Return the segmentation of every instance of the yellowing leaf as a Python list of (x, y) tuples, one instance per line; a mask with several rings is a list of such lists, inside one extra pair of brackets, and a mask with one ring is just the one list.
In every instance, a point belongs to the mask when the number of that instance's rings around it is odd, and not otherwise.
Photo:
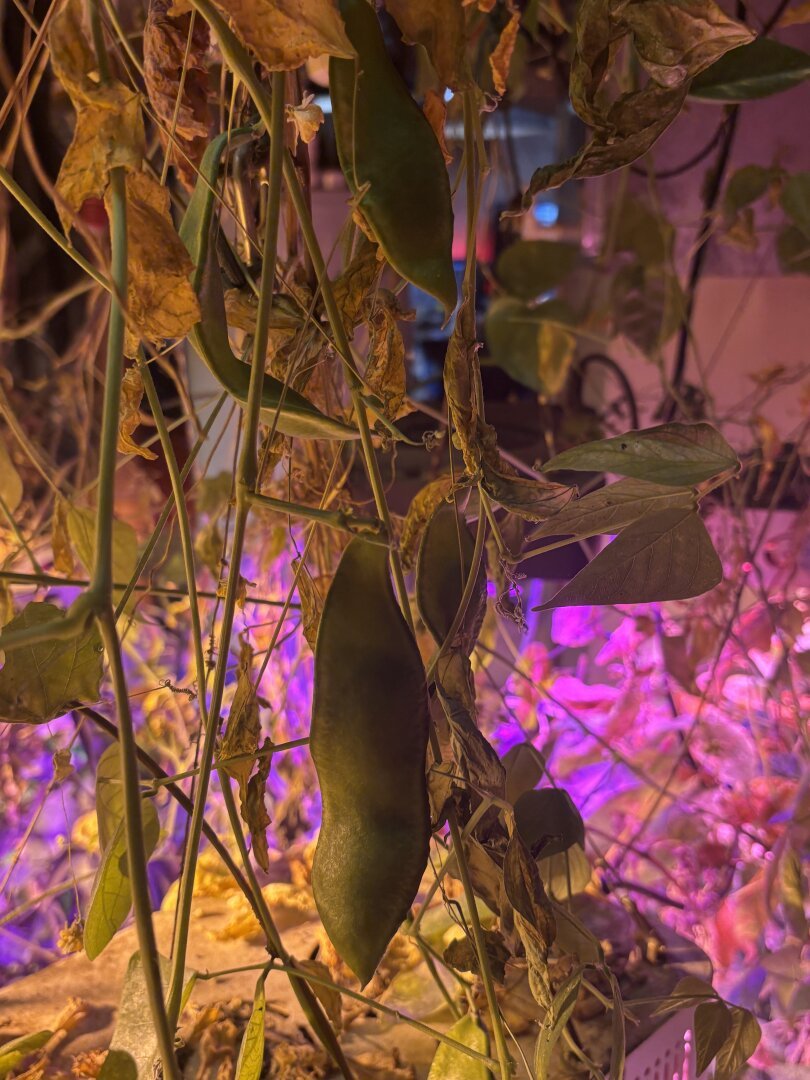
[(301, 605), (302, 621), (302, 629), (307, 642), (314, 654), (323, 606), (330, 580), (322, 578), (313, 579), (305, 564), (298, 570), (299, 559), (293, 561), (293, 568), (297, 573), (297, 588)]
[[(101, 642), (94, 628), (66, 641), (56, 640), (10, 651), (0, 672), (0, 718), (7, 723), (44, 723), (64, 713), (74, 701), (93, 702), (98, 700), (103, 669)], [(9, 632), (63, 619), (66, 612), (52, 604), (35, 602), (27, 605), (5, 628)]]
[[(68, 532), (74, 548), (80, 560), (88, 574), (92, 572), (94, 556), (97, 514), (93, 511), (70, 505), (67, 514), (67, 522)], [(113, 519), (113, 541), (112, 546), (113, 580), (123, 585), (128, 584), (134, 573), (137, 563), (137, 539), (131, 526), (119, 520)]]
[(73, 574), (75, 566), (67, 524), (67, 517), (69, 504), (59, 496), (55, 503), (51, 528), (51, 540), (53, 556), (53, 567), (57, 572), (69, 576)]
[(447, 109), (446, 104), (442, 96), (432, 89), (427, 89), (423, 104), (423, 111), (435, 134), (446, 163), (451, 164), (454, 156), (448, 152), (445, 135), (445, 126)]
[(99, 86), (94, 56), (85, 35), (81, 19), (81, 3), (71, 0), (53, 20), (49, 36), (49, 47), (54, 71), (70, 97), (77, 114), (73, 137), (60, 167), (55, 187), (60, 200), (57, 207), (64, 229), (68, 230), (86, 199), (102, 197), (107, 186), (109, 172), (113, 167), (140, 168), (145, 142), (143, 122), (138, 95), (121, 83), (114, 81)]
[(386, 0), (386, 8), (399, 26), (404, 40), (412, 44), (420, 44), (425, 48), (441, 84), (458, 91), (471, 83), (465, 52), (466, 41), (464, 14), (459, 0)]
[(324, 122), (324, 115), (320, 106), (314, 103), (313, 95), (307, 93), (299, 106), (286, 105), (286, 112), (287, 120), (294, 125), (295, 131), (294, 149), (297, 145), (299, 137), (306, 144), (312, 143), (319, 129)]
[[(484, 1062), (468, 1056), (445, 1043), (441, 1043), (438, 1047), (429, 1071), (428, 1080), (489, 1080), (491, 1074)], [(448, 1036), (457, 1042), (481, 1054), (489, 1054), (489, 1037), (482, 1025), (472, 1015), (468, 1014), (455, 1023), (448, 1031)]]
[(117, 447), (119, 452), (126, 454), (134, 454), (149, 460), (155, 460), (157, 455), (149, 449), (139, 446), (132, 438), (132, 433), (140, 424), (140, 406), (143, 393), (143, 382), (139, 370), (133, 366), (125, 371), (122, 381), (121, 390), (121, 407), (118, 442)]
[(21, 478), (14, 465), (4, 443), (0, 442), (0, 495), (7, 510), (12, 513), (18, 509), (23, 497), (23, 487)]
[(506, 93), (508, 75), (520, 25), (521, 16), (519, 11), (515, 11), (511, 16), (509, 21), (503, 30), (495, 49), (489, 59), (493, 80), (494, 87), (498, 95), (502, 96)]
[[(248, 779), (253, 769), (260, 731), (259, 709), (251, 673), (253, 650), (244, 639), (241, 644), (236, 687), (219, 756), (219, 766), (238, 782), (243, 804), (246, 797)], [(229, 762), (230, 758), (238, 757), (243, 755), (252, 755), (244, 760)]]
[(382, 289), (367, 318), (370, 333), (369, 344), (369, 359), (365, 374), (365, 380), (375, 394), (381, 398), (386, 416), (392, 420), (411, 410), (405, 406), (406, 387), (405, 350), (403, 338), (397, 320), (403, 317), (394, 297)]
[(235, 32), (268, 70), (287, 70), (296, 68), (309, 59), (325, 54), (350, 59), (355, 55), (334, 0), (227, 0), (220, 0), (219, 6), (228, 17)]
[(132, 172), (127, 175), (127, 226), (129, 278), (127, 300), (127, 353), (134, 356), (140, 338), (159, 343), (168, 338), (182, 338), (201, 317), (199, 304), (189, 279), (194, 267), (187, 250), (174, 228), (169, 211), (169, 192), (145, 172)]

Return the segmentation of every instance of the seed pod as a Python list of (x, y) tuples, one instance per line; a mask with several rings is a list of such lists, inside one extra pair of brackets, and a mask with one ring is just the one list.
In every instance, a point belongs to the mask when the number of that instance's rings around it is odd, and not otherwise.
[(349, 38), (357, 54), (356, 60), (330, 59), (330, 90), (338, 154), (347, 182), (391, 266), (406, 279), (435, 296), (449, 315), (457, 303), (457, 287), (452, 262), (453, 216), (449, 180), (441, 148), (426, 117), (415, 102), (389, 56), (374, 8), (364, 0), (340, 0), (340, 10)]
[(371, 978), (387, 946), (412, 904), (427, 862), (430, 831), (425, 765), (429, 717), (425, 676), (418, 648), (397, 604), (390, 581), (386, 549), (355, 538), (346, 547), (324, 606), (316, 647), (314, 698), (310, 745), (322, 792), (323, 812), (312, 876), (315, 899), (326, 933), (341, 956), (365, 985)]

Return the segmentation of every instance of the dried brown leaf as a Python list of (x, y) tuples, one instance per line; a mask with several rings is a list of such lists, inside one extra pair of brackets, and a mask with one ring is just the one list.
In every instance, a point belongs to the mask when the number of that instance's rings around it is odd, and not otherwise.
[(297, 572), (297, 586), (301, 605), (302, 623), (302, 629), (307, 642), (314, 654), (323, 606), (331, 579), (322, 577), (314, 580), (305, 564), (298, 570), (300, 559), (295, 559), (292, 564), (293, 570)]
[(380, 289), (366, 318), (369, 329), (369, 358), (365, 373), (365, 381), (371, 389), (382, 401), (385, 414), (392, 421), (411, 410), (405, 403), (406, 391), (405, 348), (402, 333), (398, 324), (401, 313), (392, 294)]
[(462, 4), (457, 0), (386, 0), (386, 8), (398, 25), (404, 40), (412, 44), (420, 44), (425, 48), (441, 84), (455, 90), (462, 89), (472, 84), (466, 58), (465, 22)]
[(133, 440), (132, 435), (141, 422), (140, 407), (144, 391), (142, 377), (137, 367), (130, 367), (125, 371), (121, 386), (121, 402), (119, 428), (117, 448), (120, 453), (138, 455), (147, 460), (156, 460), (157, 455), (147, 448), (142, 447)]
[(291, 105), (286, 106), (286, 120), (294, 125), (295, 134), (293, 150), (297, 148), (299, 138), (307, 145), (313, 141), (324, 121), (324, 115), (320, 106), (314, 103), (314, 97), (310, 94), (306, 94), (299, 105), (295, 106)]
[(489, 59), (494, 87), (498, 95), (502, 96), (506, 93), (508, 76), (520, 26), (521, 15), (519, 11), (514, 11), (503, 30), (496, 46)]
[(298, 67), (308, 59), (325, 54), (350, 59), (355, 56), (335, 0), (227, 0), (220, 0), (219, 5), (237, 34), (263, 65), (270, 70), (290, 70)]
[(190, 281), (193, 264), (186, 248), (174, 228), (169, 209), (169, 191), (144, 171), (127, 174), (127, 231), (129, 260), (127, 350), (133, 356), (141, 339), (159, 343), (166, 339), (182, 338), (200, 318), (199, 304)]
[(263, 754), (258, 759), (258, 767), (256, 772), (247, 782), (244, 799), (241, 809), (242, 816), (249, 828), (251, 839), (251, 848), (255, 859), (263, 871), (269, 872), (269, 851), (266, 831), (271, 822), (266, 806), (265, 799), (267, 784), (272, 762), (272, 742), (268, 737), (262, 745)]
[[(219, 764), (229, 776), (237, 780), (244, 810), (248, 779), (253, 769), (258, 745), (260, 730), (259, 708), (251, 673), (253, 650), (249, 643), (243, 640), (241, 644), (237, 675), (237, 682), (225, 732), (219, 752)], [(243, 755), (251, 755), (244, 760), (229, 762), (230, 758), (238, 757)]]
[(161, 137), (167, 142), (165, 131), (172, 132), (176, 145), (171, 150), (173, 161), (187, 186), (192, 186), (196, 178), (195, 166), (199, 166), (210, 134), (207, 57), (210, 41), (208, 25), (203, 18), (187, 13), (175, 14), (170, 0), (150, 0), (143, 38), (144, 72), (146, 88), (152, 107), (162, 126)]
[(53, 556), (53, 567), (56, 572), (70, 577), (76, 568), (67, 524), (69, 505), (62, 497), (56, 499), (51, 526), (51, 540)]
[(362, 316), (378, 286), (383, 264), (378, 255), (379, 249), (376, 243), (363, 234), (349, 263), (335, 281), (333, 287), (336, 304), (340, 311), (347, 332), (351, 335), (362, 320)]
[(548, 969), (548, 953), (557, 933), (554, 912), (545, 891), (536, 862), (515, 829), (510, 839), (504, 862), (504, 888), (508, 899), (514, 910), (515, 927), (525, 948), (529, 969), (529, 985), (535, 1000), (546, 1009), (550, 1006), (552, 998)]
[(427, 89), (423, 104), (423, 111), (435, 134), (446, 163), (451, 164), (454, 156), (448, 151), (445, 134), (445, 127), (447, 108), (443, 97), (433, 89)]

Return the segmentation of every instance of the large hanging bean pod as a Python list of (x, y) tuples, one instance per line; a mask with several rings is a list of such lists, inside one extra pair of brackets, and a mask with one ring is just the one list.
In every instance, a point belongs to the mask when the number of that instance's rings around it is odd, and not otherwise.
[(430, 831), (425, 765), (429, 717), (425, 675), (417, 645), (396, 602), (389, 576), (387, 550), (356, 538), (346, 548), (325, 603), (316, 646), (314, 698), (310, 746), (319, 779), (323, 803), (322, 823), (313, 864), (313, 890), (326, 932), (338, 952), (364, 985), (371, 978), (386, 948), (412, 904), (427, 862)]
[(340, 0), (340, 9), (350, 41), (358, 54), (356, 60), (330, 59), (330, 89), (338, 154), (347, 182), (390, 264), (399, 274), (439, 299), (448, 315), (457, 303), (457, 286), (452, 263), (453, 216), (448, 172), (436, 136), (391, 60), (373, 7), (364, 0)]

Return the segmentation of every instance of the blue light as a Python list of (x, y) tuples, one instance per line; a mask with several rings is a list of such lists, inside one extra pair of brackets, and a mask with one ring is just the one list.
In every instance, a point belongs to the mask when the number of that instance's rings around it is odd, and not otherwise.
[(556, 224), (559, 218), (560, 210), (559, 206), (555, 202), (549, 201), (542, 201), (534, 204), (533, 211), (533, 215), (538, 224), (545, 227), (550, 227)]

